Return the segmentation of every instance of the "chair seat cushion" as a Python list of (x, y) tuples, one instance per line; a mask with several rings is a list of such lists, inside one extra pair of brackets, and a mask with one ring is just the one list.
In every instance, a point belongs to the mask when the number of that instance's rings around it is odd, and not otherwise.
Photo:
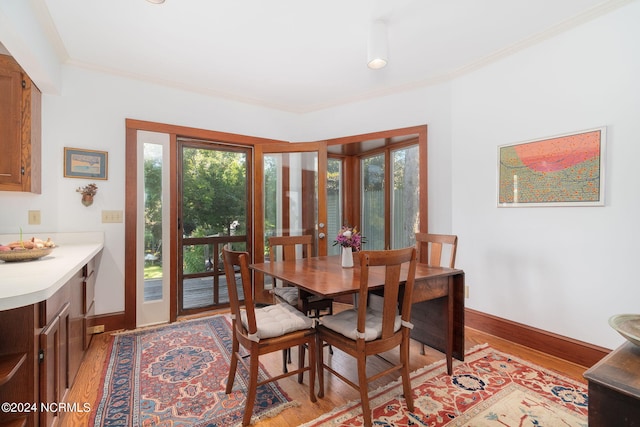
[[(321, 324), (325, 327), (341, 334), (348, 338), (355, 340), (357, 339), (357, 318), (358, 314), (356, 309), (349, 309), (333, 315), (325, 316), (321, 319)], [(367, 311), (365, 326), (365, 341), (371, 341), (380, 338), (382, 334), (382, 312), (368, 308)], [(397, 315), (394, 322), (394, 331), (398, 331), (401, 326), (401, 317)]]
[[(313, 321), (301, 313), (295, 308), (286, 304), (274, 304), (264, 307), (255, 309), (256, 322), (257, 328), (257, 337), (263, 339), (281, 336), (295, 331), (313, 328)], [(243, 309), (241, 313), (242, 322), (245, 328), (249, 328), (246, 313)]]
[(278, 287), (274, 289), (274, 294), (285, 302), (293, 306), (297, 306), (298, 300), (298, 288), (290, 286), (285, 287)]

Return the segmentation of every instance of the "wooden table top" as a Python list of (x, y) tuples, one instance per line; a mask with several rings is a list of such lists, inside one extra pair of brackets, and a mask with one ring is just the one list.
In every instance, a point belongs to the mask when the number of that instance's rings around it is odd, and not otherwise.
[(585, 372), (584, 376), (587, 380), (601, 385), (640, 400), (640, 347), (627, 341)]
[[(283, 261), (251, 264), (250, 268), (294, 285), (310, 293), (329, 298), (358, 292), (360, 285), (360, 268), (358, 263), (352, 268), (342, 268), (340, 256), (324, 256), (288, 261)], [(461, 273), (461, 270), (442, 267), (432, 267), (418, 263), (416, 267), (416, 282), (420, 280), (449, 276)], [(369, 275), (370, 289), (374, 289), (383, 285), (384, 281), (384, 267), (371, 267)], [(402, 271), (403, 283), (406, 279), (406, 268)]]

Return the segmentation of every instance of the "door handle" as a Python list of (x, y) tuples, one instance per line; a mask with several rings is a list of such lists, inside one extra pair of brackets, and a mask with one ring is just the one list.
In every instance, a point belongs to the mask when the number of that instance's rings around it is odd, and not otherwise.
[(326, 235), (324, 234), (326, 233), (319, 233), (319, 236), (318, 234), (319, 239), (324, 239)]

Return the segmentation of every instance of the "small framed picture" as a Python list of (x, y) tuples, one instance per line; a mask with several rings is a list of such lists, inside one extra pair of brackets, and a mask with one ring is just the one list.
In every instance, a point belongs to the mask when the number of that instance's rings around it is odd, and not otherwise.
[(108, 180), (108, 152), (64, 147), (64, 177), (75, 178), (87, 178), (101, 180)]

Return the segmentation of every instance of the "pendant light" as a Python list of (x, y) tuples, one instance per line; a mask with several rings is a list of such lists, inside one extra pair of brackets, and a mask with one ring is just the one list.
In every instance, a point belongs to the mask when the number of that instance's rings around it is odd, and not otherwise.
[(368, 49), (367, 66), (371, 69), (380, 69), (386, 66), (388, 61), (387, 31), (386, 24), (382, 21), (378, 20), (373, 23), (370, 30), (368, 44)]

